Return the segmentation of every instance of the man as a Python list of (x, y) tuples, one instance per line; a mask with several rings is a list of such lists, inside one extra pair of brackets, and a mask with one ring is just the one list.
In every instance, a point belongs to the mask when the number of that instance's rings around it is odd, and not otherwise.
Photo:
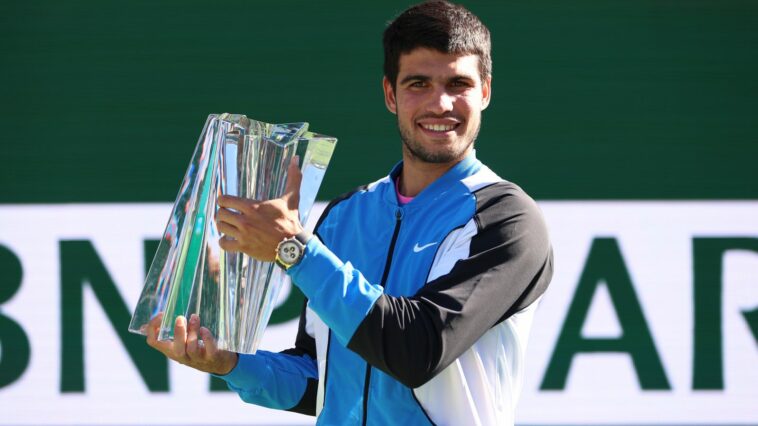
[(309, 300), (302, 314), (295, 348), (279, 353), (260, 351), (254, 355), (239, 355), (217, 350), (213, 337), (194, 314), (187, 325), (183, 318), (177, 319), (174, 342), (157, 342), (154, 336), (160, 317), (152, 321), (147, 342), (173, 359), (223, 378), (246, 402), (318, 416), (318, 424), (368, 424), (511, 425), (524, 371), (525, 346), (534, 311), (552, 276), (552, 253), (543, 219), (535, 203), (517, 186), (498, 177), (475, 158), (473, 144), (479, 130), (481, 114), (491, 99), (490, 33), (477, 17), (462, 7), (439, 1), (417, 5), (400, 14), (384, 33), (385, 64), (383, 86), (387, 108), (397, 116), (402, 144), (402, 161), (386, 177), (333, 200), (322, 215), (312, 237), (303, 231), (297, 214), (299, 177), (294, 163), (284, 198), (263, 202), (223, 196), (219, 200), (218, 227), (226, 235), (221, 244), (224, 250), (242, 251), (258, 259), (278, 262)]

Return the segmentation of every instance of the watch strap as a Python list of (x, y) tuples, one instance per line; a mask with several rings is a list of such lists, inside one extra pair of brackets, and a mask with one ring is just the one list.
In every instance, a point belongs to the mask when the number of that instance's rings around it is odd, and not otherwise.
[(298, 240), (303, 246), (306, 246), (307, 244), (313, 236), (313, 234), (306, 230), (304, 230), (294, 236), (294, 238)]

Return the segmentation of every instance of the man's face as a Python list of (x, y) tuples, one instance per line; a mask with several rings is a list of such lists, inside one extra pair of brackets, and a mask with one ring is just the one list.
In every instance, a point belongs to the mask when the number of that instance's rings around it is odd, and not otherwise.
[(383, 83), (386, 104), (389, 110), (397, 115), (399, 129), (404, 145), (404, 152), (414, 158), (427, 163), (447, 163), (460, 161), (469, 153), (479, 130), (481, 119), (481, 111), (489, 104), (491, 79), (482, 80), (479, 74), (479, 58), (475, 55), (446, 54), (429, 48), (418, 48), (400, 57), (397, 83), (394, 89), (385, 76)]

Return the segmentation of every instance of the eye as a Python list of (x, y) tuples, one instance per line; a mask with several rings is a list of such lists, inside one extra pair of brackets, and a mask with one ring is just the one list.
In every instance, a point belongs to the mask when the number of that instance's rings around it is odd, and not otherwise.
[(415, 81), (414, 81), (409, 84), (409, 87), (416, 88), (421, 88), (426, 87), (426, 82), (419, 80)]
[(451, 87), (460, 88), (467, 88), (473, 86), (468, 81), (464, 80), (454, 80), (450, 83)]

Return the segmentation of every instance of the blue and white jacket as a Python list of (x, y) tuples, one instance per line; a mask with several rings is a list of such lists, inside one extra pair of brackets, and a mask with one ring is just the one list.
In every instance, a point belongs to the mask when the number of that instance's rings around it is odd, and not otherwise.
[(301, 318), (295, 348), (279, 353), (260, 351), (255, 355), (241, 355), (237, 367), (223, 378), (246, 402), (318, 416), (318, 425), (512, 425), (524, 370), (525, 347), (534, 311), (552, 276), (552, 252), (543, 218), (535, 202), (516, 185), (503, 180), (476, 159), (473, 152), (405, 205), (399, 206), (393, 182), (403, 167), (399, 163), (387, 177), (333, 200), (323, 214), (301, 262), (287, 272), (309, 300)]

